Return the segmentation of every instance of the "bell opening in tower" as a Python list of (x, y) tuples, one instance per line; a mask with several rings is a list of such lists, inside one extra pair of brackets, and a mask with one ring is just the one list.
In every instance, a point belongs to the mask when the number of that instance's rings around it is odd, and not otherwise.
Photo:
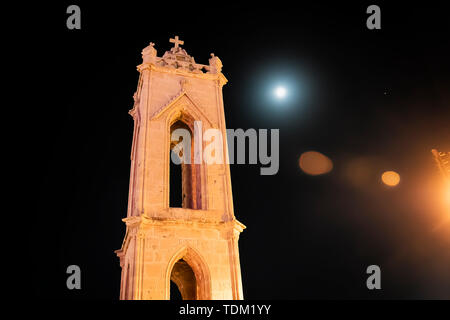
[[(170, 160), (169, 173), (170, 177), (169, 194), (169, 207), (193, 209), (201, 209), (196, 198), (196, 187), (200, 186), (197, 182), (199, 179), (199, 166), (194, 164), (193, 153), (194, 148), (193, 139), (191, 139), (189, 146), (190, 148), (180, 150), (177, 146), (183, 143), (183, 136), (180, 136), (177, 141), (170, 141)], [(192, 137), (192, 130), (183, 120), (177, 120), (171, 125), (170, 132), (170, 136), (171, 138), (174, 131), (180, 129), (184, 130), (185, 134)]]

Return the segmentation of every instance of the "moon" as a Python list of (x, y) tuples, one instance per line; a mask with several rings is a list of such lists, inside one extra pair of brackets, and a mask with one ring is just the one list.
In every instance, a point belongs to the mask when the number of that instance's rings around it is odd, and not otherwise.
[(280, 86), (276, 88), (275, 88), (274, 92), (276, 97), (280, 99), (282, 99), (286, 96), (287, 92), (286, 88), (285, 88), (281, 86)]

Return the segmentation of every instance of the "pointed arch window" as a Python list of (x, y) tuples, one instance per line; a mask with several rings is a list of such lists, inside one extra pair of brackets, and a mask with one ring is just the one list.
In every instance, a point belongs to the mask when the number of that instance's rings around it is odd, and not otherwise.
[[(170, 141), (169, 159), (170, 163), (169, 168), (169, 207), (178, 207), (190, 209), (202, 209), (201, 168), (202, 170), (201, 164), (194, 163), (194, 152), (195, 148), (194, 144), (193, 127), (194, 121), (185, 116), (180, 116), (170, 125), (170, 140), (173, 132), (178, 129), (184, 129), (190, 135), (190, 149), (180, 151), (175, 147), (184, 140), (181, 136), (178, 141)], [(181, 158), (190, 160), (185, 163)], [(183, 154), (183, 152), (189, 152), (189, 154)], [(176, 159), (177, 164), (172, 160)]]

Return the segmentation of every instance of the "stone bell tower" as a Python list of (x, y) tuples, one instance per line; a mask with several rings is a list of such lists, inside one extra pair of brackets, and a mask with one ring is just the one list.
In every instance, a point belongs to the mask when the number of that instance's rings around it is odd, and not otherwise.
[(120, 299), (170, 299), (171, 282), (176, 285), (183, 299), (243, 299), (238, 246), (239, 233), (246, 227), (234, 217), (230, 172), (228, 162), (218, 163), (193, 162), (181, 164), (182, 203), (177, 207), (170, 205), (171, 191), (171, 166), (172, 132), (178, 128), (184, 128), (193, 134), (191, 159), (203, 150), (206, 142), (202, 138), (202, 133), (209, 129), (215, 129), (222, 134), (221, 146), (224, 157), (228, 157), (222, 87), (228, 81), (222, 73), (222, 62), (212, 53), (208, 65), (199, 64), (179, 46), (184, 43), (177, 36), (169, 41), (175, 45), (161, 57), (157, 57), (157, 52), (152, 43), (142, 51), (143, 63), (137, 67), (140, 74), (138, 85), (134, 97), (134, 105), (130, 112), (134, 121), (128, 208), (127, 217), (123, 220), (126, 225), (126, 233), (121, 249), (116, 251), (122, 269)]

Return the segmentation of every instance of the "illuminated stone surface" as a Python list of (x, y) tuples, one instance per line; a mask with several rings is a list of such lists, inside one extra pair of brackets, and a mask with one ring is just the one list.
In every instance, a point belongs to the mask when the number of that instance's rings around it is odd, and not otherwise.
[(450, 152), (440, 152), (435, 149), (432, 150), (432, 151), (434, 158), (443, 177), (449, 182), (450, 182)]
[[(142, 51), (143, 63), (137, 67), (140, 74), (137, 90), (134, 96), (135, 103), (130, 112), (134, 120), (134, 131), (132, 147), (128, 211), (125, 219), (126, 233), (121, 249), (116, 251), (122, 268), (120, 299), (169, 299), (171, 279), (178, 287), (184, 299), (243, 299), (238, 246), (239, 233), (246, 227), (235, 219), (233, 205), (229, 164), (195, 164), (183, 169), (182, 187), (183, 193), (183, 208), (169, 208), (170, 133), (175, 123), (182, 123), (192, 130), (194, 121), (202, 121), (203, 132), (209, 128), (218, 128), (226, 138), (222, 88), (227, 81), (221, 72), (222, 66), (220, 59), (212, 54), (208, 65), (197, 64), (180, 46), (182, 42), (176, 37), (170, 41), (175, 45), (161, 57), (157, 57), (157, 52), (152, 43)], [(228, 152), (226, 140), (223, 144), (224, 155)]]

